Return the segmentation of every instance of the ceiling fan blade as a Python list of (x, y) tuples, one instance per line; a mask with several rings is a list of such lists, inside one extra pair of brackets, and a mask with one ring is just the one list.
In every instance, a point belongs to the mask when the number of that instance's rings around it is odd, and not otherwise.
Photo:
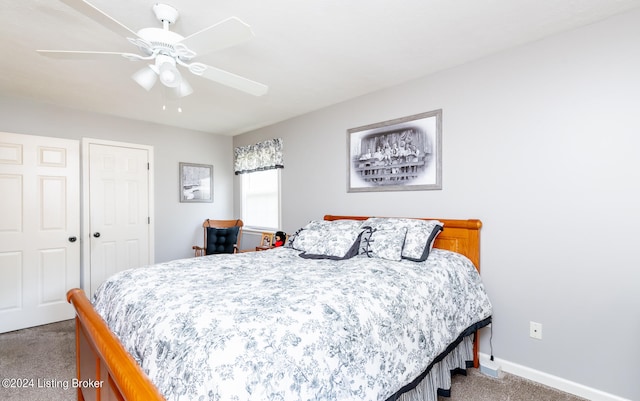
[(267, 93), (268, 89), (268, 86), (220, 69), (206, 65), (202, 65), (207, 68), (200, 74), (196, 74), (210, 80), (256, 96), (261, 96)]
[(61, 0), (61, 1), (77, 11), (92, 19), (112, 31), (122, 36), (131, 36), (138, 37), (137, 33), (132, 30), (85, 0)]
[(47, 57), (59, 59), (78, 60), (90, 60), (101, 59), (116, 56), (121, 57), (129, 53), (113, 52), (85, 51), (78, 51), (56, 50), (35, 50), (40, 54)]
[(243, 42), (251, 39), (254, 35), (249, 25), (236, 17), (231, 17), (186, 37), (180, 41), (190, 49), (194, 51), (199, 55), (205, 54), (214, 51), (223, 49)]

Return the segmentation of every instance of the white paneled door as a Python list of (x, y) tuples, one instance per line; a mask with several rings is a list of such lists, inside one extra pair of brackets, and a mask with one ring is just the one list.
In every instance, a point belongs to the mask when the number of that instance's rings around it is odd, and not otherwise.
[(125, 269), (143, 266), (152, 263), (151, 249), (150, 170), (151, 148), (140, 145), (92, 140), (84, 146), (88, 151), (89, 189), (88, 193), (89, 213), (86, 237), (89, 242), (90, 265), (88, 285), (88, 294), (93, 294), (100, 284), (113, 274)]
[(74, 318), (74, 309), (66, 300), (66, 291), (80, 285), (79, 142), (74, 140), (6, 133), (0, 132), (0, 333)]

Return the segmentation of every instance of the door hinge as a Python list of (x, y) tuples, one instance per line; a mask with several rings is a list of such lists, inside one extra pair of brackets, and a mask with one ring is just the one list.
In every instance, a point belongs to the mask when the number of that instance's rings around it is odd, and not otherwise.
[(150, 224), (150, 217), (148, 217), (148, 224)]
[(148, 161), (147, 165), (147, 169), (150, 170), (150, 164)]

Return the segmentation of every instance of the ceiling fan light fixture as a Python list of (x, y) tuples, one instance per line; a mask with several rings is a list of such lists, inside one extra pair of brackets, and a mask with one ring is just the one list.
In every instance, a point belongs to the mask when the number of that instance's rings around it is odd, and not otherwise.
[(158, 75), (160, 80), (164, 85), (168, 87), (173, 88), (179, 87), (182, 80), (181, 75), (176, 66), (175, 59), (170, 56), (160, 55), (156, 58), (156, 66), (158, 70)]
[(154, 71), (153, 66), (147, 66), (135, 72), (132, 76), (132, 79), (147, 91), (150, 91), (155, 84), (157, 80), (158, 76), (156, 72)]
[(179, 87), (181, 80), (181, 75), (175, 67), (163, 65), (160, 69), (160, 73), (159, 77), (161, 82), (166, 86), (172, 88)]
[(192, 87), (188, 82), (188, 81), (183, 78), (182, 78), (179, 86), (175, 88), (176, 93), (178, 98), (187, 96), (193, 93), (194, 91)]

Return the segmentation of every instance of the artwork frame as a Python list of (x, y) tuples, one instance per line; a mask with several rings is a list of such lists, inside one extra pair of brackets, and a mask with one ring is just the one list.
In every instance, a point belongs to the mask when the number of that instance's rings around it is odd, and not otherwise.
[(213, 165), (179, 162), (179, 200), (183, 203), (213, 203)]
[(442, 109), (430, 111), (350, 129), (347, 130), (347, 192), (368, 192), (422, 190), (442, 190)]
[(273, 233), (263, 232), (261, 238), (259, 247), (264, 248), (271, 248), (273, 245)]

